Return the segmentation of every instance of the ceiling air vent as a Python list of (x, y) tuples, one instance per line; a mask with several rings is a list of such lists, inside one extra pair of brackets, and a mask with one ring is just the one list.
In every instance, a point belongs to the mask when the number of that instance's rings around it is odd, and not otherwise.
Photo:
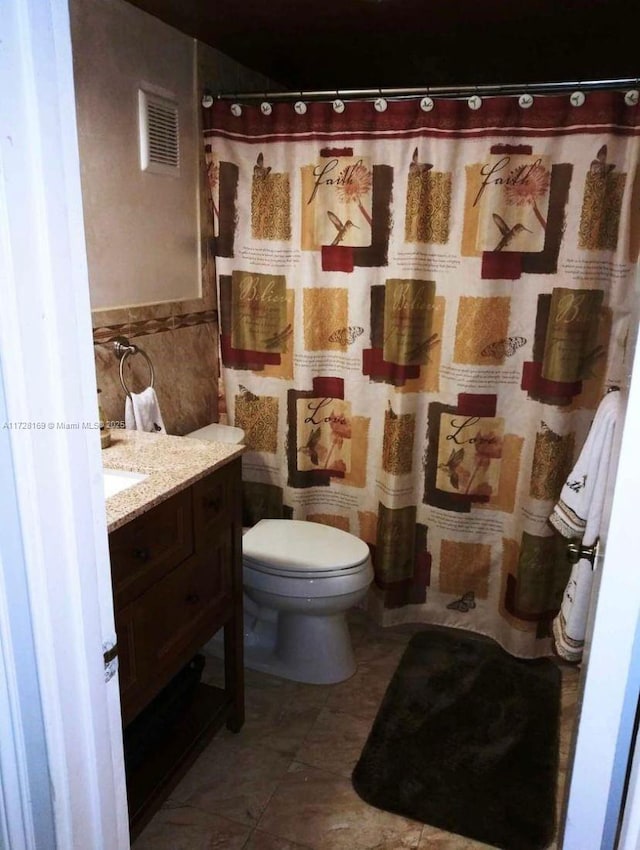
[(179, 174), (179, 120), (177, 103), (172, 99), (139, 89), (139, 112), (141, 169), (149, 172), (174, 176)]

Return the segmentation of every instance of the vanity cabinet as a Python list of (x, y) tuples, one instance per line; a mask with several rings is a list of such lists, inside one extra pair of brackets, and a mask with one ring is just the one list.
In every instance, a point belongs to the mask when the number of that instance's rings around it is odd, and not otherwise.
[(243, 661), (240, 462), (239, 457), (144, 512), (110, 534), (109, 541), (119, 661), (122, 718), (126, 733), (129, 724), (153, 710), (154, 699), (217, 631), (224, 628), (225, 662), (225, 688), (221, 689), (199, 683), (167, 735), (143, 762), (127, 774), (131, 833), (135, 836), (222, 722), (237, 732), (244, 720)]

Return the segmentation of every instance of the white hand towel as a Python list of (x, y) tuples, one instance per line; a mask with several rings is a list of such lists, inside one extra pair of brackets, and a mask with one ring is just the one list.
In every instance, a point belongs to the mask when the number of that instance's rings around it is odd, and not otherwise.
[[(561, 492), (560, 498), (548, 520), (565, 538), (580, 540), (584, 546), (593, 546), (600, 535), (612, 447), (616, 427), (620, 414), (620, 392), (610, 392), (600, 403), (587, 438), (579, 457)], [(582, 558), (573, 567), (563, 598), (560, 611), (552, 624), (557, 653), (566, 660), (576, 662), (581, 660), (590, 605), (593, 580), (593, 568), (588, 560)]]
[(131, 393), (127, 398), (125, 404), (125, 425), (126, 429), (167, 434), (163, 421), (156, 393), (151, 386), (140, 393)]

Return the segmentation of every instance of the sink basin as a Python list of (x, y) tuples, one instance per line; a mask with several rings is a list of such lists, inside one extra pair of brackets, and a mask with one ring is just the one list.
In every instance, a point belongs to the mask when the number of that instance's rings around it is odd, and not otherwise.
[(105, 499), (110, 497), (146, 479), (149, 475), (145, 474), (121, 470), (103, 469), (103, 478)]

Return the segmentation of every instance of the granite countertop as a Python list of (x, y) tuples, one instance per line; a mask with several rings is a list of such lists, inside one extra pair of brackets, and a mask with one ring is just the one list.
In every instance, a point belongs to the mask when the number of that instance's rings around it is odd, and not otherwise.
[(110, 533), (144, 512), (239, 456), (245, 449), (244, 445), (206, 441), (190, 438), (118, 429), (111, 431), (111, 446), (102, 450), (103, 467), (107, 469), (122, 470), (147, 474), (148, 478), (106, 499), (107, 528)]

